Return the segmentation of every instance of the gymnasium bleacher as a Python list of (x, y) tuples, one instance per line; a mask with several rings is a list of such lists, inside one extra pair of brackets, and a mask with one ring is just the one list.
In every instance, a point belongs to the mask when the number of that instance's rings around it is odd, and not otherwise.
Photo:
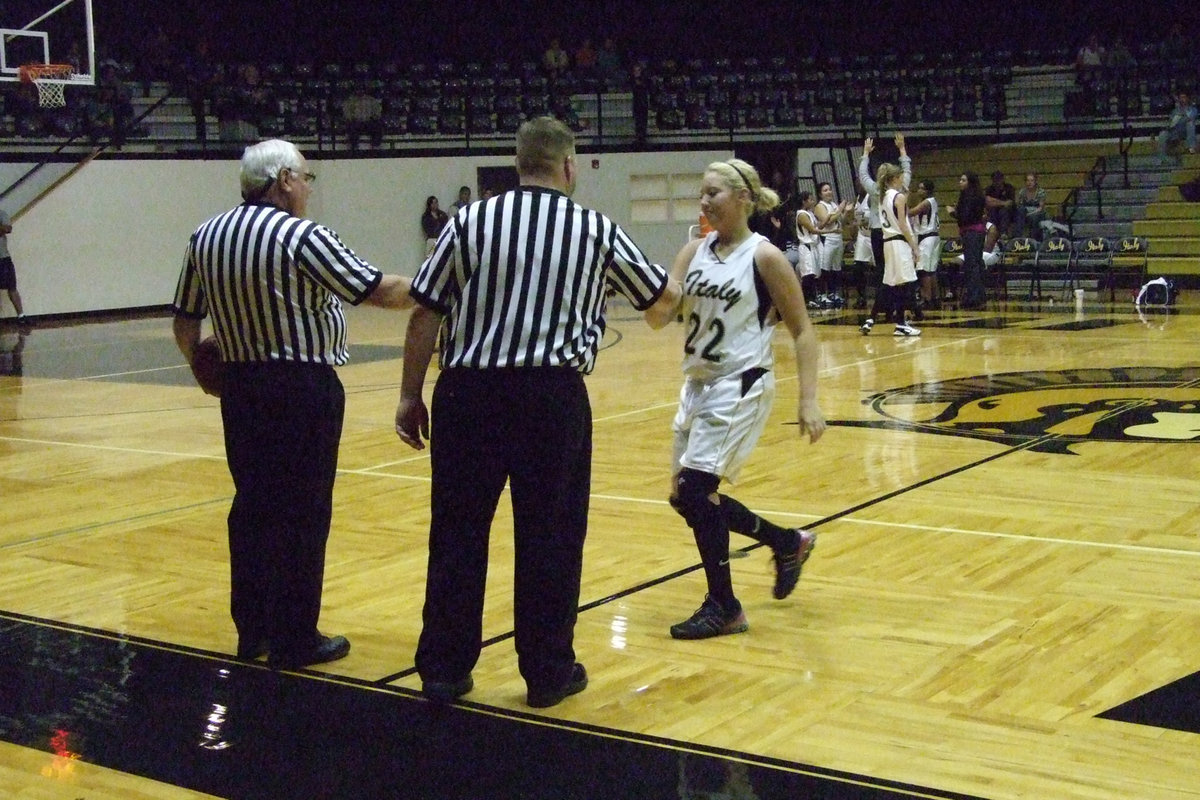
[[(1191, 155), (1166, 169), (1154, 162), (1148, 138), (1159, 130), (1175, 90), (1196, 88), (1200, 66), (1156, 41), (1136, 47), (1136, 65), (1077, 75), (1069, 49), (941, 50), (935, 53), (749, 58), (644, 60), (642, 75), (569, 72), (551, 77), (534, 61), (394, 62), (216, 64), (199, 136), (185, 74), (146, 74), (131, 64), (116, 64), (134, 111), (121, 152), (136, 155), (235, 153), (247, 142), (266, 136), (289, 137), (310, 153), (378, 156), (506, 151), (522, 119), (549, 112), (569, 122), (584, 149), (660, 149), (784, 142), (795, 147), (824, 146), (851, 154), (867, 134), (887, 138), (897, 129), (922, 143), (916, 174), (936, 180), (944, 204), (957, 194), (956, 176), (969, 168), (985, 177), (1000, 168), (1018, 188), (1026, 171), (1038, 172), (1052, 215), (1064, 219), (1073, 238), (1143, 236), (1150, 240), (1150, 272), (1200, 277), (1200, 226), (1194, 204), (1184, 202), (1176, 187), (1200, 165)], [(115, 145), (110, 133), (89, 124), (92, 88), (69, 87), (66, 110), (43, 110), (17, 97), (22, 87), (8, 83), (0, 104), (0, 152), (65, 157)], [(343, 101), (355, 93), (377, 100), (379, 135), (352, 143)], [(953, 222), (943, 221), (944, 235), (953, 235)]]
[[(1019, 192), (1027, 172), (1034, 172), (1047, 195), (1047, 209), (1051, 217), (1067, 227), (1068, 236), (1075, 242), (1100, 237), (1114, 243), (1128, 237), (1141, 237), (1149, 241), (1146, 269), (1151, 276), (1166, 275), (1187, 279), (1200, 276), (1200, 207), (1183, 199), (1179, 187), (1182, 176), (1200, 174), (1200, 155), (1182, 154), (1177, 161), (1162, 163), (1147, 137), (1124, 141), (1025, 143), (942, 148), (922, 154), (914, 166), (914, 180), (933, 179), (941, 204), (953, 203), (958, 194), (958, 177), (967, 170), (978, 173), (985, 188), (992, 172), (998, 169)], [(942, 238), (958, 236), (957, 227), (948, 215), (942, 215)], [(1122, 290), (1136, 289), (1127, 281)]]

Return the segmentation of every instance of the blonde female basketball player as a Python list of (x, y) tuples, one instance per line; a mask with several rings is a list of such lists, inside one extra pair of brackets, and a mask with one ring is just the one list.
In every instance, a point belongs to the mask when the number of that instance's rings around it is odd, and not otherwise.
[(704, 567), (708, 592), (702, 606), (688, 619), (670, 628), (676, 639), (698, 639), (744, 631), (749, 624), (733, 591), (728, 561), (730, 530), (772, 547), (776, 573), (773, 595), (779, 600), (791, 593), (815, 544), (815, 535), (807, 530), (782, 528), (756, 515), (734, 499), (717, 491), (723, 479), (733, 480), (754, 447), (766, 423), (774, 394), (772, 342), (776, 323), (783, 321), (794, 343), (800, 387), (797, 415), (800, 432), (815, 444), (827, 427), (817, 401), (817, 341), (798, 278), (783, 253), (763, 236), (750, 231), (748, 220), (753, 212), (768, 212), (780, 203), (775, 191), (763, 187), (757, 171), (743, 160), (710, 163), (701, 184), (701, 208), (714, 230), (702, 239), (690, 241), (675, 258), (672, 274), (683, 283), (687, 312), (683, 366), (685, 378), (674, 423), (673, 491), (669, 501), (692, 529)]

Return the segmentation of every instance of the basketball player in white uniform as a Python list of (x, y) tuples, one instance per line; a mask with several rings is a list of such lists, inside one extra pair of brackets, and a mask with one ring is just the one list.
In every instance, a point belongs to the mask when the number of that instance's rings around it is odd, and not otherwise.
[[(898, 337), (920, 336), (921, 331), (908, 324), (905, 318), (905, 309), (912, 284), (917, 280), (915, 265), (918, 249), (917, 242), (908, 223), (905, 194), (901, 191), (903, 178), (900, 168), (893, 164), (884, 164), (879, 168), (877, 182), (881, 192), (880, 211), (883, 225), (884, 263), (883, 285), (887, 293), (895, 324), (894, 335)], [(865, 334), (870, 333), (872, 320), (868, 319), (860, 329)]]
[(869, 205), (869, 195), (864, 189), (860, 194), (854, 208), (854, 215), (857, 233), (855, 237), (853, 258), (857, 275), (858, 297), (855, 308), (866, 308), (866, 288), (875, 268), (870, 232)]
[(839, 307), (845, 304), (841, 292), (841, 277), (844, 253), (844, 242), (842, 232), (842, 220), (848, 209), (848, 204), (837, 203), (832, 185), (827, 182), (821, 182), (817, 189), (819, 200), (814, 208), (819, 234), (819, 258), (821, 273), (825, 278), (827, 295), (822, 305), (826, 307)]
[(818, 346), (815, 331), (805, 309), (803, 291), (789, 262), (774, 244), (749, 229), (750, 213), (769, 211), (780, 203), (774, 191), (764, 187), (754, 167), (739, 159), (709, 164), (702, 183), (701, 205), (715, 231), (701, 240), (689, 242), (676, 257), (671, 273), (684, 284), (683, 314), (686, 333), (683, 364), (685, 378), (674, 423), (671, 504), (693, 530), (705, 572), (708, 596), (691, 618), (670, 627), (676, 639), (699, 639), (745, 631), (749, 624), (733, 591), (729, 567), (729, 532), (741, 533), (771, 547), (775, 562), (774, 597), (783, 600), (792, 590), (815, 543), (815, 534), (805, 530), (782, 528), (750, 512), (744, 505), (718, 490), (723, 479), (733, 480), (756, 444), (768, 418), (775, 391), (772, 344), (776, 324), (782, 319), (794, 343), (800, 389), (797, 413), (800, 433), (816, 443), (826, 427), (816, 396)]
[(796, 268), (802, 285), (805, 297), (809, 299), (806, 307), (813, 309), (821, 308), (817, 298), (817, 281), (821, 274), (821, 264), (818, 251), (819, 245), (818, 223), (814, 211), (816, 200), (812, 193), (803, 190), (798, 196), (800, 208), (796, 216), (796, 230), (799, 258)]
[[(918, 309), (923, 305), (932, 305), (937, 297), (936, 284), (937, 270), (941, 247), (940, 224), (937, 201), (934, 195), (934, 183), (927, 179), (917, 183), (921, 199), (908, 208), (909, 220), (918, 243), (918, 256), (916, 265), (920, 291)], [(922, 319), (918, 312), (917, 319)]]

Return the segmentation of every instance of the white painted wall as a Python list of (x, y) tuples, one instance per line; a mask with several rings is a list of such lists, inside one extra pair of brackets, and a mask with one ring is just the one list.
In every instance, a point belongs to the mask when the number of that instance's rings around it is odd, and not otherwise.
[[(16, 220), (9, 242), (27, 315), (61, 314), (161, 306), (171, 303), (187, 238), (202, 221), (238, 203), (237, 161), (101, 160), (91, 162)], [(427, 195), (434, 194), (447, 207), (461, 185), (475, 186), (477, 166), (512, 166), (512, 156), (312, 161), (312, 168), (319, 176), (308, 215), (336, 230), (345, 242), (361, 256), (385, 271), (413, 274), (425, 253), (419, 221)], [(582, 204), (602, 211), (624, 227), (652, 259), (668, 266), (687, 235), (688, 223), (630, 225), (630, 175), (698, 171), (712, 161), (731, 157), (731, 151), (580, 155), (581, 172), (575, 197)], [(0, 315), (12, 314), (6, 295), (0, 294)]]

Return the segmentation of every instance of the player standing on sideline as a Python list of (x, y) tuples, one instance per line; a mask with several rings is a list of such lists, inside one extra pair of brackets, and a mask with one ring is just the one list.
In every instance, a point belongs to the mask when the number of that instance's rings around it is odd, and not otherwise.
[[(428, 578), (416, 664), (427, 698), (450, 702), (473, 689), (472, 670), (480, 656), (490, 529), (500, 495), (508, 481), (514, 518), (514, 628), (519, 670), (527, 685), (527, 705), (543, 709), (585, 689), (588, 677), (573, 648), (590, 493), (592, 422), (584, 375), (592, 371), (605, 327), (605, 290), (615, 290), (630, 300), (653, 328), (662, 328), (674, 318), (682, 291), (662, 267), (650, 262), (617, 224), (571, 201), (577, 178), (574, 135), (564, 123), (547, 116), (526, 121), (518, 130), (515, 156), (521, 187), (462, 209), (453, 217), (414, 279), (412, 293), (418, 304), (408, 324), (400, 400), (395, 415), (395, 432), (411, 447), (423, 449), (422, 436), (430, 438), (432, 472)], [(440, 372), (432, 395), (432, 426), (422, 395), (425, 376), (440, 332)]]
[(853, 255), (856, 273), (856, 281), (858, 292), (855, 308), (862, 309), (867, 308), (867, 283), (875, 281), (873, 274), (876, 268), (873, 255), (869, 217), (869, 194), (858, 185), (857, 200), (854, 207), (854, 215), (856, 232)]
[(671, 504), (692, 529), (703, 564), (708, 590), (704, 602), (691, 617), (669, 629), (675, 639), (699, 639), (745, 631), (749, 625), (733, 590), (729, 565), (730, 530), (772, 547), (776, 573), (773, 597), (783, 599), (791, 593), (816, 542), (815, 534), (802, 529), (784, 529), (760, 517), (729, 496), (718, 492), (722, 479), (734, 480), (765, 427), (774, 395), (773, 346), (775, 326), (781, 318), (793, 339), (800, 387), (798, 410), (799, 431), (815, 444), (827, 427), (817, 401), (817, 340), (796, 275), (783, 253), (748, 225), (754, 211), (768, 212), (780, 202), (775, 192), (763, 186), (756, 170), (745, 161), (733, 159), (708, 165), (701, 188), (701, 206), (715, 232), (686, 244), (675, 259), (671, 275), (684, 283), (687, 334), (683, 363), (685, 378), (674, 423)]
[(346, 326), (341, 300), (398, 309), (411, 306), (408, 277), (385, 275), (350, 251), (332, 230), (304, 218), (314, 176), (294, 143), (269, 140), (245, 148), (239, 177), (244, 203), (200, 225), (189, 242), (173, 305), (175, 340), (190, 364), (194, 361), (202, 320), (211, 313), (213, 329), (224, 363), (221, 411), (227, 460), (236, 490), (228, 518), (231, 577), (231, 612), (238, 634), (237, 657), (251, 660), (267, 654), (272, 668), (291, 669), (343, 658), (351, 647), (345, 636), (323, 636), (317, 629), (345, 399), (344, 391), (334, 367), (347, 363)]
[(17, 287), (15, 267), (8, 248), (7, 237), (13, 230), (10, 216), (0, 207), (0, 289), (7, 291), (8, 296), (14, 307), (18, 324), (27, 325), (27, 319), (24, 313), (22, 301)]
[[(881, 279), (884, 266), (884, 240), (879, 203), (880, 192), (875, 179), (871, 175), (869, 169), (869, 157), (874, 148), (873, 138), (868, 137), (864, 142), (862, 155), (858, 167), (859, 183), (867, 193), (868, 203), (868, 214), (872, 251), (877, 275)], [(890, 288), (883, 282), (876, 285), (875, 297), (870, 315), (859, 329), (865, 335), (870, 333), (876, 319), (880, 319), (893, 304)], [(899, 151), (899, 163), (903, 177), (903, 188), (907, 191), (911, 178), (911, 160), (907, 153), (903, 134), (896, 134), (894, 141)], [(904, 323), (904, 319), (892, 321)]]
[(818, 309), (821, 305), (816, 301), (817, 291), (817, 281), (820, 275), (817, 224), (813, 210), (816, 202), (814, 195), (807, 191), (801, 191), (796, 198), (800, 208), (797, 212), (795, 222), (798, 247), (798, 259), (795, 269), (806, 297), (814, 298), (807, 301), (807, 308)]
[(826, 293), (817, 301), (825, 308), (839, 308), (846, 304), (841, 292), (841, 275), (843, 267), (844, 245), (842, 230), (842, 223), (851, 204), (837, 202), (832, 184), (827, 182), (821, 182), (817, 188), (818, 202), (814, 208), (819, 236), (820, 270), (825, 279)]
[(940, 222), (934, 184), (931, 180), (926, 179), (918, 182), (919, 198), (915, 204), (910, 204), (907, 212), (917, 240), (919, 252), (916, 267), (919, 283), (919, 291), (914, 316), (919, 321), (923, 318), (922, 307), (926, 305), (933, 306), (937, 300), (936, 278), (941, 246), (940, 229)]

